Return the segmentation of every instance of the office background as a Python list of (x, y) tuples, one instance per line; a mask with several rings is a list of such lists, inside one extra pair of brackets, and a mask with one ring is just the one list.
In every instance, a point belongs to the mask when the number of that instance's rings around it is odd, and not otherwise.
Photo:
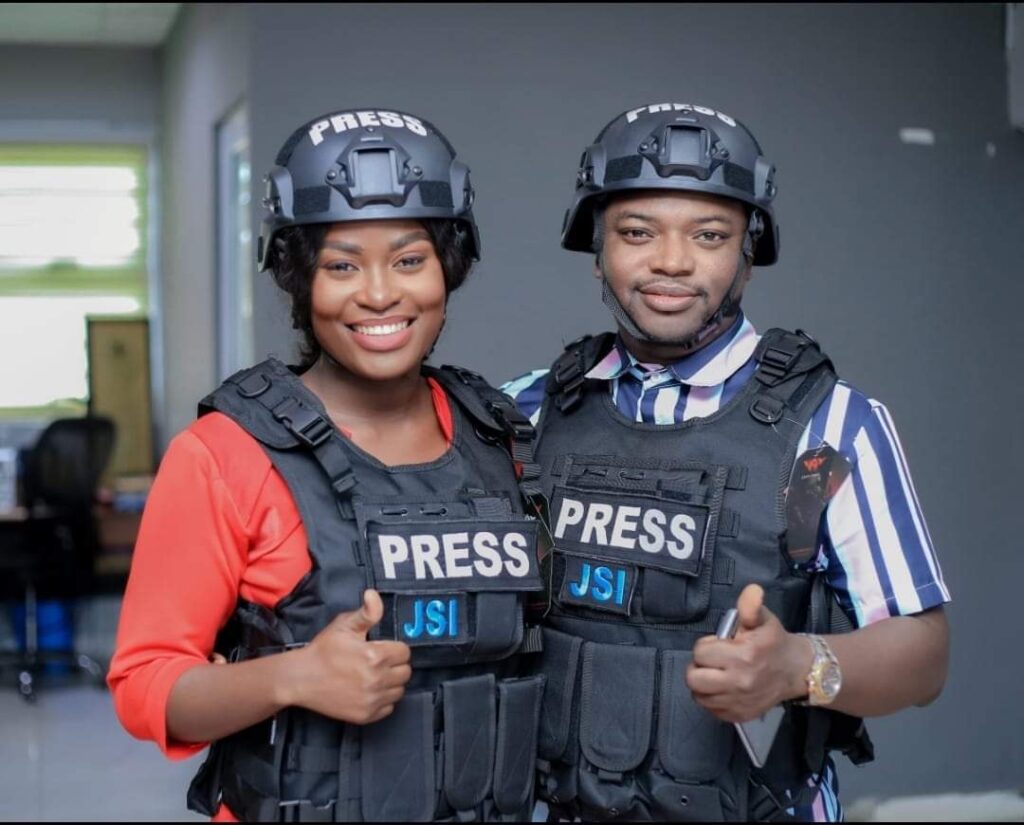
[(239, 319), (218, 278), (218, 136), (239, 112), (253, 174), (248, 227), (257, 236), (263, 175), (292, 129), (319, 113), (362, 107), (394, 108), (424, 115), (447, 135), (472, 170), (484, 256), (470, 281), (453, 299), (435, 361), (463, 363), (496, 382), (548, 364), (566, 341), (610, 327), (588, 256), (561, 251), (557, 240), (581, 151), (614, 114), (647, 103), (675, 101), (711, 106), (746, 123), (777, 167), (781, 262), (756, 272), (743, 303), (756, 327), (802, 327), (819, 340), (845, 378), (887, 405), (894, 417), (954, 602), (949, 608), (953, 655), (946, 690), (933, 705), (870, 723), (879, 758), (861, 769), (839, 761), (842, 798), (1024, 788), (1024, 714), (1018, 592), (1024, 577), (1018, 501), (1024, 442), (1017, 431), (1024, 394), (1018, 379), (1022, 343), (1024, 203), (1024, 7), (990, 3), (909, 5), (413, 4), (181, 4), (161, 41), (148, 46), (11, 43), (0, 33), (0, 140), (142, 141), (151, 150), (151, 310), (155, 424), (158, 447), (193, 420), (195, 404), (226, 370), (223, 327), (237, 329), (235, 354), (293, 356), (288, 308), (269, 278), (250, 267), (251, 317)]

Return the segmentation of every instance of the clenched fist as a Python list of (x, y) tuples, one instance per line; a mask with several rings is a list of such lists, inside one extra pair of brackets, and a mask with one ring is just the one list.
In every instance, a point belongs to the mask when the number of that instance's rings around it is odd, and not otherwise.
[(367, 641), (367, 634), (383, 617), (383, 605), (380, 595), (374, 590), (365, 590), (362, 606), (358, 610), (340, 614), (306, 646), (296, 651), (296, 665), (289, 703), (306, 708), (342, 721), (358, 724), (369, 724), (383, 718), (391, 713), (404, 692), (404, 686), (411, 677), (409, 645), (395, 641)]

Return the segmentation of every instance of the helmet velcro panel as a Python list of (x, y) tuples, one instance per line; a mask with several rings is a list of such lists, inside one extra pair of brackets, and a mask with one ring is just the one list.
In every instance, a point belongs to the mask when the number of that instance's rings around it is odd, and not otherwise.
[(306, 187), (296, 190), (294, 200), (294, 213), (296, 217), (328, 211), (332, 189), (328, 186), (315, 186), (313, 187)]

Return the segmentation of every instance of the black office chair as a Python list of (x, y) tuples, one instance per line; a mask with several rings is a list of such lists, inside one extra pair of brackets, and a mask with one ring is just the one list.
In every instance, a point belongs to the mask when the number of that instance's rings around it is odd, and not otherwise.
[(0, 570), (6, 575), (19, 579), (24, 591), (26, 636), (25, 650), (0, 656), (0, 668), (17, 667), (19, 692), (27, 699), (34, 698), (35, 677), (47, 663), (76, 666), (101, 684), (105, 676), (104, 670), (95, 660), (75, 650), (39, 649), (37, 596), (41, 590), (47, 597), (72, 598), (89, 593), (95, 576), (94, 564), (99, 548), (99, 535), (93, 509), (98, 481), (110, 458), (115, 438), (115, 424), (107, 417), (93, 416), (55, 420), (44, 429), (36, 443), (23, 454), (23, 499), (29, 516), (23, 521), (5, 523), (5, 540), (0, 545)]

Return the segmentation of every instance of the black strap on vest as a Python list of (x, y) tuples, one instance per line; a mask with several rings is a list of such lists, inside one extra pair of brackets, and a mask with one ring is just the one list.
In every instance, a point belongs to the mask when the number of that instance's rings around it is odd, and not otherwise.
[(520, 465), (519, 488), (527, 502), (533, 504), (541, 493), (539, 481), (540, 468), (535, 459), (534, 450), (536, 436), (534, 428), (527, 417), (522, 414), (511, 398), (490, 385), (481, 375), (464, 368), (445, 364), (438, 370), (432, 369), (428, 372), (444, 386), (483, 431), (481, 435), (492, 440), (507, 437), (511, 445), (510, 450), (513, 461)]
[[(821, 351), (815, 340), (801, 330), (794, 333), (773, 327), (762, 338), (755, 352), (755, 358), (758, 363), (754, 378), (762, 387), (749, 407), (752, 418), (770, 426), (782, 419), (787, 409), (796, 411), (822, 380), (829, 380), (829, 374), (833, 372), (831, 361)], [(829, 366), (826, 372), (817, 369), (823, 365)], [(795, 380), (804, 375), (803, 380)]]
[[(327, 476), (334, 491), (340, 499), (346, 499), (356, 484), (356, 479), (346, 452), (338, 441), (339, 437), (332, 423), (319, 412), (296, 395), (285, 381), (276, 380), (265, 364), (239, 371), (226, 379), (225, 384), (232, 385), (240, 397), (257, 401), (293, 439), (292, 446), (308, 450)], [(204, 402), (200, 407), (200, 414), (210, 410)]]
[(547, 394), (553, 396), (560, 412), (566, 413), (578, 404), (585, 388), (586, 375), (609, 349), (614, 338), (613, 332), (595, 336), (585, 335), (569, 343), (552, 366), (547, 379), (546, 390)]

